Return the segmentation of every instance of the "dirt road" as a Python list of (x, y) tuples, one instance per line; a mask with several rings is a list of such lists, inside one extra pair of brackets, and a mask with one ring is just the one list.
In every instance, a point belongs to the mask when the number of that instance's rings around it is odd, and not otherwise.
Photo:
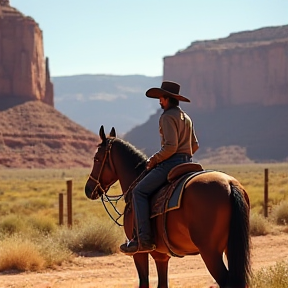
[[(79, 288), (77, 287), (90, 288), (95, 287), (108, 288), (137, 287), (138, 282), (136, 270), (132, 258), (121, 254), (115, 254), (108, 256), (86, 257), (78, 257), (71, 263), (66, 264), (54, 270), (47, 270), (40, 273), (0, 273), (0, 287), (26, 288), (30, 287), (37, 288)], [(182, 258), (171, 258), (169, 268), (169, 282), (171, 288), (190, 288), (206, 288), (214, 282), (206, 268), (200, 256), (189, 256)], [(271, 235), (255, 237), (252, 238), (252, 268), (254, 272), (262, 267), (268, 267), (282, 260), (288, 261), (288, 234), (283, 234), (279, 235)], [(150, 258), (150, 287), (157, 287), (157, 279), (154, 262)]]

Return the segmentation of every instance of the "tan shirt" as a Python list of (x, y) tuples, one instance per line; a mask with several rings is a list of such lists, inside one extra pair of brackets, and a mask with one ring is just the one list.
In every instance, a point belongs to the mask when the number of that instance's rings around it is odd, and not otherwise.
[(193, 123), (190, 118), (181, 108), (177, 106), (169, 109), (163, 112), (159, 120), (159, 129), (161, 140), (161, 149), (152, 156), (152, 161), (159, 163), (167, 159), (176, 153), (185, 153), (192, 156), (193, 152), (192, 147), (196, 145), (198, 149), (198, 141), (195, 132)]

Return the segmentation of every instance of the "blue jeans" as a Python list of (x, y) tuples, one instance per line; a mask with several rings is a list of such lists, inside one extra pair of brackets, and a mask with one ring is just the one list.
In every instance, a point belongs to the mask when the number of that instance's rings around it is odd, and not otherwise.
[(137, 184), (133, 190), (133, 202), (135, 214), (136, 229), (139, 237), (139, 241), (152, 241), (152, 236), (150, 224), (150, 216), (149, 197), (160, 189), (163, 185), (167, 183), (167, 176), (171, 169), (176, 166), (183, 163), (192, 162), (192, 157), (187, 154), (174, 154), (169, 158), (159, 164), (154, 168)]

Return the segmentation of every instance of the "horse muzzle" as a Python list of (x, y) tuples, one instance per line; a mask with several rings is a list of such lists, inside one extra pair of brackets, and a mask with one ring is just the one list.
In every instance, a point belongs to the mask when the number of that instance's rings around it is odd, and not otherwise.
[(97, 184), (95, 187), (91, 187), (90, 185), (86, 184), (85, 189), (85, 191), (86, 197), (92, 200), (96, 200), (103, 194), (101, 190), (102, 189), (97, 189), (99, 188)]

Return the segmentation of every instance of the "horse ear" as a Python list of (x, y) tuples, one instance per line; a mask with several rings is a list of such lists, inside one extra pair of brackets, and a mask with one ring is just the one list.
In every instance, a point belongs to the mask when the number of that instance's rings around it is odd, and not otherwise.
[(99, 135), (102, 141), (104, 142), (106, 140), (106, 136), (104, 131), (104, 127), (102, 124), (99, 131)]
[(110, 136), (112, 137), (116, 137), (116, 132), (114, 127), (113, 126), (110, 132)]

